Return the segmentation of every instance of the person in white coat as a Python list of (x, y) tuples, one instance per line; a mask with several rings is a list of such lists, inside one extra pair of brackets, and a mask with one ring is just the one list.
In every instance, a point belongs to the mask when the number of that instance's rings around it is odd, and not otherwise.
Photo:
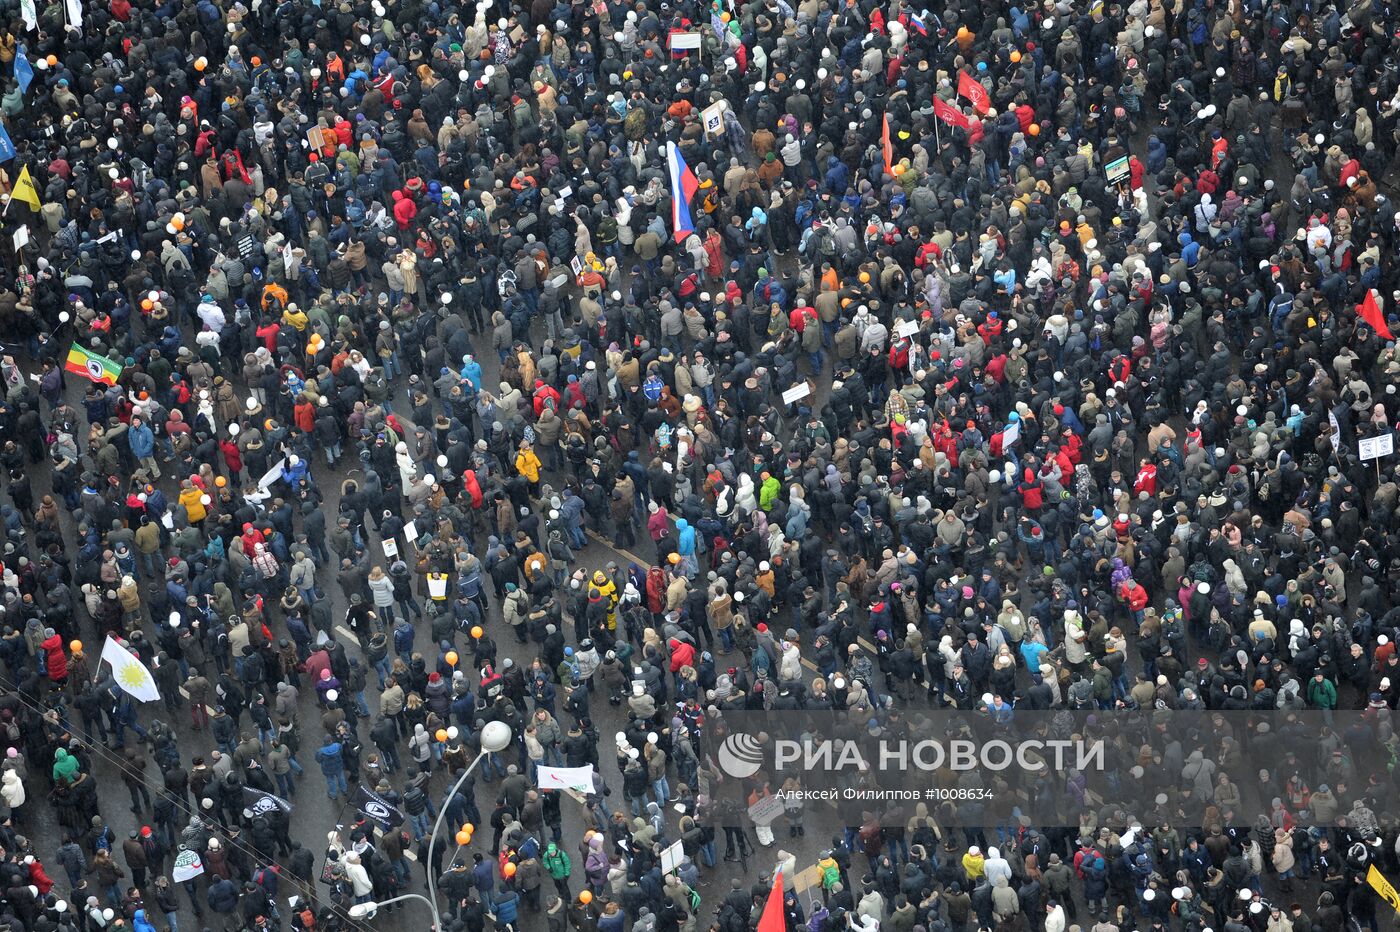
[(18, 773), (12, 769), (6, 769), (0, 780), (0, 795), (12, 815), (23, 806), (27, 798), (24, 785)]

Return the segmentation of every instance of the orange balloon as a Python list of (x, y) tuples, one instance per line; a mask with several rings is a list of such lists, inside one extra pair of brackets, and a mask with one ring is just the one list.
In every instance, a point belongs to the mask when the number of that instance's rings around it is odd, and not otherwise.
[(578, 898), (580, 903), (587, 905), (592, 902), (593, 896), (590, 890), (585, 889), (580, 892)]
[(206, 58), (201, 56), (193, 63), (196, 70), (201, 72), (205, 70), (208, 63)]
[(450, 666), (455, 667), (460, 659), (456, 651), (448, 651), (444, 657), (445, 660)]
[(175, 227), (178, 230), (183, 230), (185, 225), (184, 220), (177, 216), (171, 219), (171, 225)]
[(76, 639), (71, 641), (69, 646), (71, 653), (79, 653), (83, 650), (83, 645), (81, 641)]
[(448, 732), (444, 729), (438, 729), (435, 734), (436, 740), (440, 743), (445, 743), (448, 739)]
[(464, 846), (469, 844), (471, 836), (470, 833), (459, 831), (456, 835), (456, 841), (459, 846)]
[(142, 299), (141, 304), (142, 309), (146, 311), (151, 311), (154, 307), (154, 303), (148, 298)]
[(484, 635), (484, 630), (480, 625), (472, 627), (470, 634), (475, 639), (481, 639)]
[(460, 830), (470, 835), (474, 832), (474, 827), (472, 823), (467, 822), (462, 825)]
[(1039, 124), (1032, 123), (1028, 128), (1029, 134), (1033, 136), (1038, 136), (1040, 133), (1040, 128)]
[(58, 63), (58, 59), (55, 55), (51, 54), (46, 57), (46, 63), (51, 67), (55, 67)]
[(1013, 50), (1010, 54), (1010, 58), (1011, 62), (1016, 63), (1020, 62), (1022, 58), (1022, 53), (1018, 50)]
[(503, 872), (506, 878), (510, 878), (514, 877), (518, 869), (516, 864), (512, 862), (508, 862), (504, 865)]
[(217, 476), (215, 479), (215, 485), (220, 488), (224, 488), (227, 484), (227, 478), (223, 476)]

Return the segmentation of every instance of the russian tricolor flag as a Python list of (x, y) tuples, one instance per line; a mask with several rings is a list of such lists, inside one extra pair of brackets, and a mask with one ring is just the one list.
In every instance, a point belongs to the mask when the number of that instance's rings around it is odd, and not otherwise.
[(673, 230), (673, 234), (677, 243), (681, 243), (694, 232), (694, 225), (691, 218), (689, 203), (698, 190), (698, 181), (674, 143), (667, 142), (667, 156), (671, 187)]
[(927, 26), (922, 16), (918, 14), (911, 14), (909, 17), (909, 26), (925, 38), (928, 34)]

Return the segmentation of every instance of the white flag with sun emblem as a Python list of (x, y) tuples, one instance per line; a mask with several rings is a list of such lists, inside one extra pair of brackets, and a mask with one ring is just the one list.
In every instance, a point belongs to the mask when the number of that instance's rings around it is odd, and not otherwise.
[(120, 688), (141, 702), (148, 702), (158, 700), (160, 696), (157, 686), (150, 672), (134, 654), (109, 636), (105, 642), (101, 656), (101, 660), (111, 665), (115, 681)]

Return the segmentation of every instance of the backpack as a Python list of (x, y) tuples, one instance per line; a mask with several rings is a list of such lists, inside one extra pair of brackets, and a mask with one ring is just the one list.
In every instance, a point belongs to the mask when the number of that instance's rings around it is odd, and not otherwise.
[(818, 867), (821, 872), (821, 885), (824, 890), (830, 890), (840, 879), (840, 869), (834, 859), (828, 858), (818, 863)]

